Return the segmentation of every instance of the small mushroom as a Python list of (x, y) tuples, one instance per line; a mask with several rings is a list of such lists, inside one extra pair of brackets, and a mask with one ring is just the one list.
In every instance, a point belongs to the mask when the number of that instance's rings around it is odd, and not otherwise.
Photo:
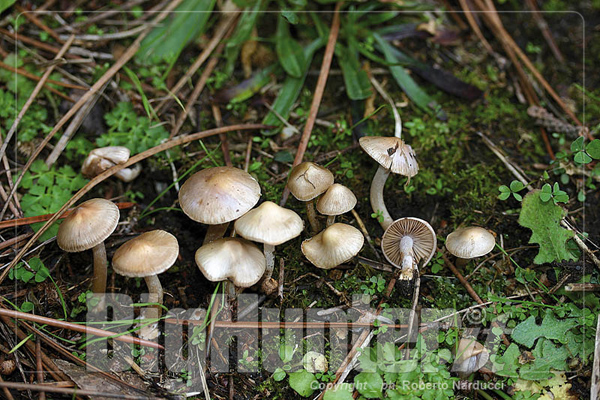
[(242, 238), (221, 238), (204, 245), (197, 250), (195, 256), (195, 261), (203, 275), (210, 281), (215, 282), (226, 281), (224, 291), (233, 297), (244, 288), (250, 287), (258, 282), (264, 274), (266, 267), (265, 255), (252, 243)]
[(365, 137), (359, 139), (360, 146), (369, 156), (379, 163), (378, 169), (372, 181), (370, 192), (370, 199), (373, 211), (375, 213), (381, 212), (383, 217), (381, 224), (382, 228), (385, 230), (393, 223), (393, 219), (389, 213), (385, 204), (383, 194), (384, 187), (390, 173), (399, 174), (409, 177), (409, 179), (417, 174), (419, 169), (415, 154), (410, 145), (405, 144), (399, 137)]
[(179, 203), (185, 214), (194, 221), (209, 225), (204, 241), (205, 244), (222, 237), (230, 222), (240, 217), (250, 210), (259, 200), (261, 192), (258, 182), (249, 174), (241, 169), (230, 167), (216, 167), (203, 170), (192, 175), (182, 186), (179, 192)]
[(148, 287), (150, 297), (149, 301), (154, 303), (163, 304), (163, 289), (157, 275), (162, 273), (169, 269), (175, 262), (179, 253), (179, 247), (177, 239), (171, 234), (162, 230), (153, 230), (142, 234), (128, 241), (119, 247), (113, 256), (112, 265), (115, 272), (126, 277), (133, 277), (144, 278)]
[[(92, 178), (98, 175), (108, 169), (116, 165), (124, 163), (130, 158), (130, 151), (128, 148), (121, 146), (108, 146), (110, 147), (97, 148), (91, 151), (83, 163), (81, 172), (85, 177)], [(133, 166), (134, 167), (122, 169), (115, 174), (116, 177), (124, 182), (130, 182), (136, 178), (141, 172), (141, 167), (138, 163)]]
[(475, 338), (469, 337), (465, 337), (460, 340), (456, 353), (456, 358), (452, 370), (458, 373), (459, 377), (464, 379), (484, 366), (489, 361), (489, 352), (481, 343), (477, 342)]
[(266, 270), (263, 279), (263, 291), (270, 292), (277, 287), (277, 282), (272, 282), (271, 278), (274, 268), (274, 252), (275, 246), (279, 245), (300, 235), (304, 228), (304, 224), (301, 218), (293, 211), (282, 207), (270, 201), (265, 201), (261, 205), (242, 216), (234, 224), (235, 230), (238, 234), (246, 239), (264, 244), (264, 253), (266, 260)]
[(69, 252), (78, 252), (90, 249), (93, 251), (94, 269), (92, 284), (92, 291), (97, 294), (106, 292), (107, 268), (107, 259), (104, 241), (116, 230), (120, 215), (118, 207), (110, 201), (98, 197), (87, 201), (75, 208), (71, 214), (65, 218), (58, 230), (57, 237), (57, 243), (62, 250)]
[(307, 216), (313, 232), (319, 232), (320, 228), (316, 215), (314, 204), (314, 199), (323, 193), (333, 184), (334, 180), (333, 174), (327, 169), (311, 162), (303, 162), (292, 169), (288, 178), (287, 187), (295, 198), (306, 203), (307, 212)]
[(328, 368), (328, 363), (327, 359), (324, 354), (318, 352), (312, 351), (308, 351), (303, 358), (303, 363), (304, 369), (311, 373), (323, 373), (327, 372)]
[(340, 223), (335, 223), (313, 237), (304, 241), (301, 246), (302, 252), (311, 263), (320, 268), (325, 269), (332, 269), (355, 256), (360, 252), (364, 243), (364, 238), (361, 232), (352, 226)]
[(457, 257), (456, 266), (463, 266), (467, 263), (469, 259), (480, 257), (487, 254), (492, 251), (495, 246), (495, 237), (487, 230), (480, 227), (467, 227), (458, 229), (447, 236), (445, 246), (450, 253)]
[(327, 226), (331, 226), (335, 221), (335, 217), (350, 211), (354, 208), (357, 202), (357, 199), (350, 189), (340, 184), (335, 183), (329, 187), (325, 193), (321, 196), (317, 202), (316, 209), (322, 214), (328, 216), (327, 221)]
[(384, 233), (381, 240), (381, 245), (382, 251), (386, 259), (394, 266), (401, 269), (400, 280), (412, 280), (414, 273), (418, 268), (418, 264), (426, 265), (434, 255), (437, 247), (437, 241), (435, 233), (431, 225), (422, 219), (411, 217), (405, 217), (397, 220), (392, 223)]

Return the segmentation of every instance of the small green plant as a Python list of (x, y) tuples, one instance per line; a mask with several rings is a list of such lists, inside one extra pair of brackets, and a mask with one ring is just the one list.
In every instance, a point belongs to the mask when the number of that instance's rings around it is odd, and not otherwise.
[(384, 219), (383, 213), (382, 210), (377, 210), (376, 212), (372, 213), (371, 214), (371, 218), (375, 219), (380, 223), (382, 223)]
[(600, 159), (600, 139), (596, 139), (592, 141), (585, 145), (584, 137), (580, 137), (574, 141), (573, 141), (570, 148), (574, 155), (574, 159), (575, 163), (580, 164), (587, 164), (595, 160)]
[[(88, 181), (77, 173), (69, 166), (65, 166), (58, 168), (48, 168), (44, 161), (40, 160), (36, 160), (31, 166), (29, 171), (25, 175), (21, 183), (22, 188), (28, 190), (24, 195), (21, 201), (21, 204), (25, 217), (29, 217), (52, 213), (57, 211), (72, 197), (73, 193), (83, 187)], [(55, 224), (41, 236), (40, 240), (44, 241), (56, 235), (58, 230), (58, 224)], [(40, 229), (43, 223), (37, 223), (30, 226), (36, 231)]]
[(558, 205), (558, 203), (568, 203), (569, 197), (565, 191), (561, 190), (558, 183), (556, 183), (552, 186), (547, 183), (542, 187), (540, 195), (540, 200), (544, 202), (548, 202), (551, 198), (555, 205)]
[(105, 115), (105, 119), (109, 128), (108, 132), (99, 137), (96, 142), (99, 147), (112, 146), (123, 146), (128, 148), (133, 155), (144, 151), (160, 144), (163, 140), (167, 139), (169, 135), (162, 125), (152, 125), (150, 119), (136, 114), (131, 103), (119, 102), (113, 110)]
[(40, 283), (45, 281), (50, 275), (49, 271), (38, 257), (32, 257), (27, 263), (21, 262), (14, 268), (10, 270), (9, 275), (9, 279), (20, 281), (24, 283), (29, 283), (32, 279), (36, 283)]
[(522, 201), (523, 196), (518, 193), (525, 188), (525, 185), (521, 182), (517, 180), (513, 180), (509, 186), (503, 185), (498, 188), (501, 193), (497, 196), (501, 200), (507, 200), (511, 195), (518, 201)]

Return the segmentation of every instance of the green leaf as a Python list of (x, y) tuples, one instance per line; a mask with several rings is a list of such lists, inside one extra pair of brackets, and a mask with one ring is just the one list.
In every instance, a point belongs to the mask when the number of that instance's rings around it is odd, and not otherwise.
[(154, 28), (142, 42), (140, 48), (136, 54), (136, 58), (143, 64), (148, 64), (155, 63), (159, 61), (166, 61), (170, 63), (174, 63), (183, 49), (187, 46), (187, 44), (200, 35), (206, 27), (207, 23), (215, 4), (216, 0), (184, 0), (167, 21)]
[(578, 152), (583, 150), (584, 148), (584, 137), (580, 137), (571, 143), (571, 144), (570, 148), (572, 152)]
[(24, 313), (31, 312), (34, 308), (34, 304), (31, 302), (30, 302), (27, 301), (22, 303), (20, 308), (22, 312), (26, 312)]
[(498, 189), (501, 193), (509, 193), (510, 195), (510, 191), (511, 191), (509, 187), (505, 185), (501, 185)]
[(383, 386), (383, 380), (378, 373), (368, 372), (362, 372), (356, 376), (354, 380), (355, 385), (358, 392), (366, 398), (382, 398), (383, 396), (382, 390)]
[[(390, 66), (389, 69), (392, 75), (398, 84), (407, 95), (417, 106), (431, 114), (442, 120), (446, 120), (447, 117), (443, 110), (439, 107), (438, 103), (417, 85), (410, 75), (406, 72), (404, 68), (400, 66)], [(394, 49), (389, 43), (376, 33), (373, 34), (373, 35), (380, 49), (384, 55), (386, 60), (391, 63), (398, 63), (399, 61), (394, 53)]]
[(535, 340), (541, 337), (556, 340), (562, 342), (567, 331), (580, 324), (580, 319), (574, 318), (569, 318), (558, 320), (555, 316), (553, 310), (547, 310), (540, 326), (535, 321), (535, 317), (531, 316), (527, 319), (516, 326), (511, 334), (511, 338), (516, 342), (529, 348), (533, 347)]
[(562, 371), (566, 370), (567, 366), (566, 360), (571, 356), (569, 349), (565, 346), (555, 346), (550, 339), (541, 338), (532, 352), (534, 358), (533, 362), (528, 363), (522, 366), (519, 374), (521, 379), (538, 381), (552, 378), (554, 375), (551, 370)]
[(4, 12), (6, 10), (12, 6), (15, 2), (15, 0), (1, 0), (0, 3), (0, 13)]
[(226, 61), (225, 72), (228, 76), (232, 74), (234, 67), (240, 51), (243, 44), (250, 39), (252, 31), (261, 12), (262, 1), (255, 1), (253, 6), (246, 9), (242, 14), (237, 24), (235, 32), (232, 35), (227, 42), (224, 51)]
[(575, 260), (576, 258), (567, 250), (566, 241), (573, 237), (573, 232), (563, 228), (560, 225), (561, 220), (566, 214), (565, 210), (551, 202), (544, 202), (541, 197), (543, 193), (538, 190), (534, 190), (525, 196), (522, 203), (522, 207), (518, 221), (521, 226), (531, 229), (533, 233), (528, 243), (536, 243), (540, 245), (539, 252), (534, 261), (535, 264), (541, 264), (564, 260)]
[(517, 193), (512, 193), (514, 197), (517, 201), (522, 201), (523, 198), (522, 195), (521, 195)]
[(595, 139), (589, 143), (586, 147), (586, 151), (588, 155), (597, 160), (600, 159), (600, 139)]
[(338, 384), (333, 387), (327, 390), (324, 395), (323, 400), (353, 400), (351, 385), (347, 384)]
[(290, 373), (289, 376), (289, 381), (290, 387), (294, 390), (300, 395), (304, 397), (309, 397), (314, 391), (313, 387), (317, 387), (318, 382), (313, 374), (303, 369), (299, 371)]
[(575, 153), (574, 160), (576, 163), (582, 164), (586, 164), (592, 161), (592, 157), (591, 157), (583, 151), (578, 151), (580, 152)]
[(151, 105), (148, 99), (143, 90), (142, 85), (139, 79), (135, 73), (131, 70), (125, 66), (123, 66), (124, 71), (126, 72), (128, 76), (133, 82), (141, 97), (144, 108), (149, 119), (156, 118), (157, 120), (159, 119), (154, 109)]
[(276, 51), (280, 63), (287, 74), (298, 79), (303, 75), (305, 63), (304, 55), (302, 46), (290, 36), (288, 24), (285, 18), (280, 14), (278, 21), (278, 26), (276, 38)]
[(274, 371), (273, 375), (273, 379), (278, 382), (283, 380), (286, 376), (286, 372), (281, 368), (278, 368)]
[(514, 192), (517, 192), (523, 189), (525, 186), (522, 182), (515, 180), (513, 180), (510, 184), (510, 190)]
[(491, 357), (494, 365), (494, 371), (497, 375), (515, 378), (519, 376), (518, 372), (520, 352), (518, 345), (514, 343), (511, 343), (504, 353), (504, 354)]
[(353, 37), (348, 38), (348, 49), (339, 43), (336, 46), (336, 53), (338, 62), (341, 67), (348, 97), (352, 100), (362, 100), (370, 97), (372, 93), (371, 86), (367, 73), (361, 67), (358, 56), (357, 46)]

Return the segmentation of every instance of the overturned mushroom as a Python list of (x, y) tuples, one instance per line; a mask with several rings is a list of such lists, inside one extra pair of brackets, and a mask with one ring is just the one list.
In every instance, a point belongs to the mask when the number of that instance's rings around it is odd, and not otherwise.
[(459, 377), (463, 378), (463, 379), (482, 368), (489, 361), (489, 352), (481, 343), (477, 342), (475, 338), (471, 337), (465, 337), (460, 340), (456, 353), (456, 358), (452, 370), (458, 373)]
[(264, 274), (266, 267), (265, 255), (253, 244), (245, 239), (237, 238), (221, 238), (204, 245), (198, 249), (195, 255), (195, 260), (200, 270), (209, 281), (216, 282), (225, 281), (224, 292), (234, 297), (244, 288), (250, 287), (258, 282)]
[(301, 247), (303, 253), (310, 262), (316, 266), (323, 269), (332, 269), (355, 256), (360, 252), (364, 243), (364, 238), (361, 232), (352, 226), (340, 223), (335, 223), (313, 237), (304, 241)]
[(381, 212), (383, 219), (381, 225), (384, 230), (388, 228), (392, 223), (393, 219), (388, 211), (384, 201), (383, 192), (389, 173), (400, 174), (410, 178), (416, 175), (419, 169), (415, 154), (410, 146), (406, 144), (398, 137), (363, 137), (359, 139), (360, 145), (369, 156), (379, 163), (378, 169), (372, 181), (370, 192), (370, 199), (373, 211), (375, 213)]
[(69, 252), (77, 252), (93, 249), (94, 271), (92, 282), (92, 293), (105, 293), (107, 276), (107, 259), (104, 241), (116, 230), (120, 215), (118, 207), (110, 201), (99, 198), (86, 201), (73, 210), (65, 219), (59, 227), (57, 235), (57, 243), (62, 250)]
[(425, 221), (421, 219), (412, 217), (401, 218), (393, 222), (384, 233), (381, 242), (381, 248), (386, 259), (394, 266), (401, 269), (400, 280), (411, 280), (420, 263), (424, 265), (428, 263), (435, 253), (437, 244), (436, 236), (432, 227)]
[(495, 246), (495, 238), (490, 232), (483, 228), (479, 227), (467, 227), (458, 229), (447, 236), (445, 246), (450, 253), (457, 257), (456, 266), (462, 266), (466, 264), (469, 259), (480, 257), (487, 254), (492, 251)]
[(264, 275), (262, 285), (264, 291), (268, 293), (273, 291), (277, 286), (277, 282), (270, 280), (274, 269), (274, 252), (275, 246), (279, 245), (300, 235), (304, 227), (302, 219), (293, 211), (282, 207), (270, 201), (265, 201), (258, 207), (250, 211), (236, 221), (234, 225), (236, 232), (243, 237), (250, 240), (264, 244), (264, 253), (266, 260), (266, 271)]
[(303, 162), (292, 169), (288, 178), (287, 187), (295, 198), (306, 203), (307, 215), (311, 227), (314, 232), (319, 232), (320, 229), (314, 206), (314, 199), (323, 193), (333, 184), (334, 180), (333, 174), (327, 169), (311, 162)]
[(249, 174), (241, 169), (230, 167), (216, 167), (203, 170), (192, 175), (182, 186), (179, 192), (179, 203), (185, 214), (194, 221), (209, 225), (204, 241), (205, 244), (222, 237), (230, 222), (240, 217), (250, 210), (259, 200), (261, 192), (258, 182)]
[(327, 221), (327, 226), (331, 226), (335, 221), (335, 217), (350, 211), (354, 208), (357, 202), (357, 199), (350, 189), (340, 184), (337, 183), (330, 186), (324, 194), (319, 199), (316, 206), (318, 211), (322, 214), (328, 216)]
[[(81, 171), (84, 176), (88, 178), (92, 178), (112, 167), (116, 165), (125, 163), (130, 158), (130, 151), (128, 148), (121, 146), (108, 146), (110, 147), (97, 148), (91, 151), (84, 162)], [(136, 178), (141, 172), (141, 167), (139, 164), (135, 164), (132, 168), (123, 168), (114, 175), (116, 177), (124, 182), (130, 182)]]

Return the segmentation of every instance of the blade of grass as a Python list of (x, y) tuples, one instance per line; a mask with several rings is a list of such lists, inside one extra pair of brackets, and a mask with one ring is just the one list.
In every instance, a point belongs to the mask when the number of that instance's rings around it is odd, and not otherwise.
[[(446, 120), (447, 116), (434, 99), (429, 96), (426, 92), (421, 89), (407, 72), (400, 66), (390, 66), (389, 69), (396, 82), (406, 94), (418, 107), (442, 120)], [(395, 63), (399, 62), (392, 50), (392, 46), (379, 35), (375, 33), (372, 34), (375, 39), (386, 60), (391, 63)]]
[(158, 116), (153, 108), (150, 103), (145, 93), (144, 92), (140, 81), (136, 74), (127, 67), (124, 65), (123, 69), (131, 80), (141, 96), (143, 105), (147, 115), (150, 120), (154, 119), (159, 120)]

